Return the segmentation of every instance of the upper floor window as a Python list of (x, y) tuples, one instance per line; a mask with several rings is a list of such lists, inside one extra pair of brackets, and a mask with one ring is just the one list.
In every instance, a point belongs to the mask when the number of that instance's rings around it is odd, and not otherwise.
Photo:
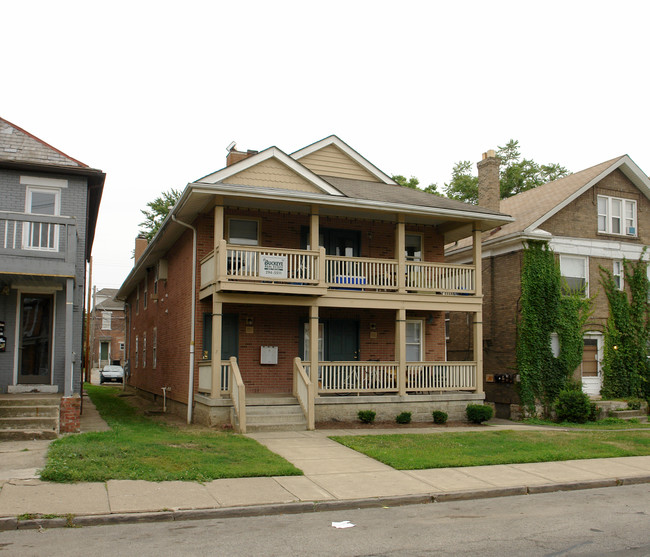
[(613, 260), (613, 277), (617, 287), (620, 291), (624, 289), (624, 269), (623, 262), (619, 260)]
[(407, 261), (422, 261), (422, 236), (419, 234), (408, 234), (408, 232), (405, 236), (405, 253)]
[[(583, 290), (585, 295), (588, 295), (588, 257), (560, 255), (560, 268), (562, 277), (566, 283), (566, 288), (563, 284), (563, 289), (565, 294), (576, 291)], [(568, 287), (568, 293), (566, 290)]]
[(112, 312), (109, 312), (106, 311), (102, 312), (102, 330), (111, 330), (111, 328)]
[[(32, 222), (25, 222), (23, 230), (23, 245), (24, 249), (32, 249), (41, 250), (58, 251), (59, 245), (59, 231), (60, 225), (49, 222), (43, 222), (47, 219), (40, 220), (36, 219)], [(26, 195), (26, 213), (50, 216), (60, 216), (60, 202), (61, 190), (53, 188), (43, 188), (27, 186)]]
[(136, 290), (136, 305), (135, 310), (137, 316), (139, 314), (140, 298), (140, 285), (138, 282)]
[(604, 233), (637, 236), (636, 200), (634, 200), (598, 195), (598, 231)]
[(232, 218), (228, 220), (228, 240), (229, 244), (259, 246), (259, 221), (254, 219), (238, 219)]
[(148, 272), (145, 272), (145, 277), (143, 283), (144, 283), (143, 290), (143, 309), (147, 309), (147, 305), (148, 301), (147, 302), (148, 294)]

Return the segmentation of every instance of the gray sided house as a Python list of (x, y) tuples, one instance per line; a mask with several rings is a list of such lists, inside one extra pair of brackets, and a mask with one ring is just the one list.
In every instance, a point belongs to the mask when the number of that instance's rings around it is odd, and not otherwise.
[[(72, 158), (8, 121), (0, 118), (0, 334), (0, 393), (48, 393), (62, 396), (62, 408), (69, 404), (78, 409), (83, 352), (82, 335), (84, 310), (85, 262), (89, 260), (104, 182), (105, 174)], [(76, 428), (73, 419), (71, 429)], [(61, 430), (66, 428), (62, 420)]]

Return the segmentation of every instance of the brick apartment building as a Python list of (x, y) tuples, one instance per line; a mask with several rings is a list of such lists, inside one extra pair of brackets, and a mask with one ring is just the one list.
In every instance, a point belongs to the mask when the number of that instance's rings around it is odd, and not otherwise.
[[(127, 303), (127, 357), (130, 369), (130, 385), (153, 396), (164, 396), (173, 410), (187, 414), (188, 421), (232, 425), (239, 430), (277, 426), (313, 428), (315, 423), (334, 419), (355, 420), (359, 409), (375, 409), (379, 419), (393, 419), (400, 411), (413, 411), (413, 420), (431, 420), (432, 409), (448, 410), (451, 419), (460, 419), (468, 402), (483, 401), (481, 350), (462, 361), (450, 362), (445, 353), (445, 317), (448, 312), (464, 312), (474, 324), (474, 333), (480, 336), (482, 304), (480, 269), (474, 263), (455, 265), (445, 262), (444, 245), (467, 237), (478, 239), (483, 231), (511, 222), (510, 217), (493, 210), (465, 204), (402, 187), (336, 136), (331, 136), (288, 155), (275, 146), (260, 152), (230, 150), (226, 167), (189, 184), (151, 243), (137, 239), (135, 265), (116, 296)], [(473, 241), (473, 261), (481, 261), (480, 242)]]
[[(527, 240), (546, 240), (559, 259), (562, 276), (573, 286), (586, 285), (587, 295), (594, 298), (593, 313), (585, 327), (583, 362), (574, 377), (582, 382), (584, 391), (592, 396), (599, 396), (602, 380), (603, 333), (608, 315), (608, 304), (599, 279), (599, 266), (613, 271), (621, 288), (625, 288), (622, 266), (623, 259), (638, 260), (644, 247), (650, 243), (650, 181), (646, 175), (626, 154), (498, 202), (499, 180), (498, 160), (492, 155), (479, 162), (480, 204), (511, 215), (516, 220), (483, 234), (482, 267), (484, 303), (483, 319), (484, 373), (486, 399), (495, 403), (498, 417), (507, 417), (518, 411), (516, 351), (517, 325), (520, 316), (521, 274), (524, 246)], [(463, 358), (472, 350), (470, 331), (466, 323), (456, 318), (451, 321), (449, 351), (450, 357)], [(449, 261), (462, 262), (470, 261), (470, 245), (462, 241), (446, 248)], [(553, 338), (554, 349), (558, 348)]]
[(109, 364), (125, 365), (125, 342), (126, 336), (125, 323), (125, 311), (124, 302), (115, 299), (118, 289), (105, 288), (93, 293), (93, 308), (90, 315), (90, 368), (100, 369)]

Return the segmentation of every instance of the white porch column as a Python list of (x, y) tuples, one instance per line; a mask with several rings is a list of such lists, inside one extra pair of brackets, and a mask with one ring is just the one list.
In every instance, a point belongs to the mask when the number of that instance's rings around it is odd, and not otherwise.
[(405, 226), (404, 215), (400, 214), (396, 224), (395, 247), (395, 258), (398, 263), (398, 273), (397, 280), (398, 292), (405, 292), (406, 265), (405, 246)]
[(315, 392), (317, 392), (318, 383), (319, 345), (319, 310), (318, 306), (312, 305), (309, 309), (309, 338), (310, 372), (309, 376), (312, 382), (315, 386)]
[(395, 354), (398, 365), (398, 392), (401, 397), (406, 395), (406, 309), (398, 309), (396, 312), (396, 317)]
[[(483, 393), (483, 329), (482, 318), (483, 314), (482, 309), (474, 314), (473, 340), (474, 352), (474, 359), (476, 363), (476, 393)], [(482, 233), (475, 228), (473, 231), (473, 260), (475, 268), (475, 295), (482, 297)]]
[(221, 370), (221, 358), (222, 326), (222, 316), (223, 304), (216, 299), (216, 294), (214, 294), (212, 308), (212, 341), (211, 370), (212, 380), (210, 398), (219, 398), (221, 393), (221, 381), (222, 377)]
[(310, 225), (310, 229), (309, 240), (310, 250), (319, 250), (319, 207), (315, 205), (311, 206)]
[(64, 383), (64, 396), (68, 397), (72, 396), (74, 391), (73, 386), (73, 367), (72, 350), (73, 328), (73, 306), (74, 278), (66, 278), (66, 285), (65, 320), (65, 332)]

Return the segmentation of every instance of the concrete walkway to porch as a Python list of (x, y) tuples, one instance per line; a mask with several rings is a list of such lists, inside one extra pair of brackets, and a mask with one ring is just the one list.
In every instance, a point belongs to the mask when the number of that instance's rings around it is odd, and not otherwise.
[[(407, 471), (398, 471), (327, 439), (329, 435), (375, 434), (406, 431), (405, 430), (330, 430), (256, 433), (248, 435), (302, 469), (305, 476), (222, 479), (201, 484), (192, 482), (155, 482), (114, 480), (96, 483), (58, 484), (40, 481), (37, 470), (44, 465), (48, 441), (0, 442), (0, 530), (23, 528), (78, 526), (151, 521), (165, 521), (337, 510), (374, 506), (387, 506), (536, 493), (643, 483), (650, 483), (650, 456), (558, 462)], [(85, 397), (82, 431), (95, 431), (109, 428)], [(471, 431), (474, 427), (409, 429), (408, 433), (443, 433), (456, 430)], [(495, 421), (488, 429), (531, 429), (527, 426)]]

